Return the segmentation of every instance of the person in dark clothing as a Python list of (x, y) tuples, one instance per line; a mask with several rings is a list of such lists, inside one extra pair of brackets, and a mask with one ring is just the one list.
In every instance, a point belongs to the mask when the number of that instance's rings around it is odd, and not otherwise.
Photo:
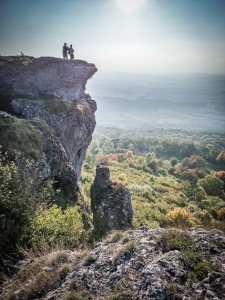
[(64, 43), (63, 50), (63, 59), (68, 59), (68, 55), (69, 47), (68, 48), (67, 43)]
[(69, 51), (70, 59), (74, 59), (74, 48), (73, 50), (72, 45), (70, 45)]

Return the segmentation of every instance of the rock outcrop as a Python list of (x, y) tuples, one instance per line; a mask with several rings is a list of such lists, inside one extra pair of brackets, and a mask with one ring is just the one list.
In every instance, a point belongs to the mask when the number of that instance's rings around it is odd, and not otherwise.
[[(33, 148), (40, 147), (40, 149), (34, 149), (32, 151), (39, 150), (40, 155), (38, 157), (42, 164), (41, 169), (39, 173), (43, 181), (52, 176), (58, 181), (61, 188), (63, 187), (70, 195), (79, 188), (79, 180), (82, 164), (96, 124), (95, 119), (96, 103), (85, 91), (87, 80), (92, 77), (97, 70), (94, 64), (90, 64), (84, 61), (78, 60), (72, 61), (49, 57), (44, 57), (38, 58), (13, 56), (15, 57), (0, 57), (0, 107), (2, 120), (10, 114), (15, 117), (18, 124), (25, 121), (36, 120), (40, 126), (37, 127), (33, 122), (28, 125), (35, 127), (37, 133), (41, 138), (41, 143), (35, 144)], [(0, 133), (0, 144), (4, 146), (10, 137), (3, 136), (3, 129)]]
[[(21, 262), (18, 266), (18, 273), (2, 291), (2, 299), (10, 293), (16, 297), (12, 299), (29, 299), (25, 296), (39, 278), (55, 278), (56, 273), (59, 279), (52, 283), (52, 288), (50, 291), (51, 281), (46, 286), (46, 290), (42, 289), (38, 296), (32, 295), (33, 299), (40, 298), (44, 300), (88, 299), (97, 300), (122, 299), (145, 300), (149, 299), (160, 300), (198, 300), (202, 299), (225, 300), (225, 238), (224, 233), (218, 230), (207, 231), (202, 229), (191, 229), (187, 231), (159, 229), (150, 229), (142, 227), (137, 230), (120, 231), (114, 231), (101, 242), (97, 243), (94, 248), (88, 253), (65, 251), (50, 254), (35, 261), (31, 260)], [(23, 270), (35, 270), (35, 263), (38, 267), (39, 273), (36, 273), (19, 287), (16, 283)], [(56, 257), (61, 258), (62, 263), (56, 264)], [(39, 260), (43, 261), (41, 269)], [(15, 289), (13, 293), (12, 289), (13, 285)]]
[(123, 229), (127, 228), (132, 227), (132, 220), (133, 214), (130, 196), (128, 189), (127, 189), (122, 186), (118, 185), (110, 180), (110, 174), (109, 167), (102, 164), (97, 166), (96, 171), (96, 176), (94, 181), (91, 187), (91, 207), (93, 214), (93, 223), (96, 230), (98, 232), (101, 234), (114, 229)]

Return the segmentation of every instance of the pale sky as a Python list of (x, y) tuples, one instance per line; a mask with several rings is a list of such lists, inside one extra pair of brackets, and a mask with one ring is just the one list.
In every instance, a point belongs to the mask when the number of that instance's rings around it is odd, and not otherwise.
[(38, 57), (47, 56), (62, 57), (62, 47), (65, 41), (68, 45), (73, 44), (75, 51), (75, 59), (81, 59), (95, 64), (99, 71), (106, 72), (136, 72), (140, 73), (165, 72), (212, 73), (225, 73), (225, 0), (0, 0), (0, 55), (20, 55), (21, 50), (25, 55)]

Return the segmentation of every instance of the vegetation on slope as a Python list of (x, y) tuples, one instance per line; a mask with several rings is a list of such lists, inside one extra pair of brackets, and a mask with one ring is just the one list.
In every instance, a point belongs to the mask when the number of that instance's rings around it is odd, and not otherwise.
[(103, 163), (109, 165), (112, 179), (126, 186), (130, 190), (134, 214), (133, 227), (145, 225), (153, 228), (169, 226), (182, 227), (188, 227), (195, 226), (199, 227), (225, 229), (223, 216), (225, 205), (225, 196), (224, 192), (225, 184), (224, 176), (225, 158), (225, 142), (223, 133), (207, 132), (187, 132), (179, 130), (158, 130), (147, 132), (126, 132), (115, 129), (100, 128), (95, 134), (95, 138), (92, 142), (83, 166), (82, 181), (83, 192), (90, 199), (89, 189), (94, 177), (96, 164)]
[[(126, 137), (124, 132), (112, 129), (108, 130), (102, 128), (102, 132), (97, 132), (84, 161), (81, 183), (85, 199), (90, 202), (90, 187), (94, 180), (96, 164), (103, 163), (109, 165), (112, 179), (125, 186), (129, 189), (131, 196), (134, 213), (133, 227), (137, 228), (144, 225), (153, 228), (174, 226), (178, 228), (201, 227), (208, 229), (214, 228), (225, 230), (224, 222), (225, 218), (225, 150), (224, 135), (220, 133), (201, 132), (163, 131), (158, 130), (143, 133), (133, 132), (128, 132)], [(42, 142), (35, 138), (39, 128), (46, 129), (42, 123), (37, 120), (17, 122), (11, 118), (6, 120), (11, 124), (1, 123), (1, 141), (5, 141), (4, 136), (8, 131), (13, 132), (12, 140), (6, 140), (3, 145), (0, 162), (0, 212), (1, 243), (0, 247), (2, 264), (6, 264), (6, 260), (11, 256), (18, 255), (18, 247), (38, 248), (43, 242), (50, 249), (60, 245), (69, 249), (82, 248), (95, 239), (90, 231), (85, 230), (80, 213), (81, 209), (79, 205), (63, 208), (55, 204), (59, 191), (55, 190), (54, 180), (48, 180), (40, 189), (35, 189), (31, 175), (26, 168), (32, 164), (33, 171), (37, 166), (33, 158), (38, 158), (40, 152), (32, 157), (32, 150), (41, 151)], [(26, 141), (26, 146), (20, 145), (30, 160), (26, 160), (26, 164), (20, 164), (21, 158), (16, 158), (13, 154), (13, 148), (19, 147), (24, 133)], [(9, 157), (7, 157), (6, 149), (8, 149)]]

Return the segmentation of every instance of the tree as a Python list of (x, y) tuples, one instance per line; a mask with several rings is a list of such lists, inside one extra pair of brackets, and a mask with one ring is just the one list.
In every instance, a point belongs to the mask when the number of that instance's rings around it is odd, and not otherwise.
[(153, 159), (153, 161), (152, 159), (148, 165), (148, 166), (155, 174), (157, 172), (158, 166), (158, 159)]
[(171, 157), (170, 160), (171, 166), (173, 167), (178, 163), (178, 159), (175, 157)]
[(111, 155), (109, 159), (111, 161), (113, 161), (118, 162), (118, 158), (117, 155)]
[(215, 176), (221, 180), (222, 180), (224, 184), (223, 187), (225, 191), (225, 171), (218, 171), (220, 172), (215, 172), (214, 175)]
[(110, 164), (109, 163), (109, 159), (108, 155), (101, 152), (99, 152), (96, 156), (96, 163), (98, 164), (102, 163), (106, 165)]
[(90, 150), (93, 155), (95, 155), (102, 150), (100, 149), (98, 140), (93, 140), (90, 145)]
[(201, 156), (197, 155), (193, 155), (190, 157), (191, 167), (192, 169), (197, 168), (206, 168), (206, 161)]
[(206, 146), (207, 152), (206, 154), (206, 158), (212, 160), (216, 158), (215, 155), (215, 146), (212, 144), (207, 144)]
[(126, 161), (128, 159), (134, 160), (133, 152), (130, 150), (125, 153), (125, 157)]
[(181, 172), (180, 177), (183, 180), (188, 180), (188, 181), (196, 184), (198, 180), (198, 178), (194, 171), (190, 169), (186, 168)]
[(223, 151), (222, 149), (216, 158), (216, 160), (220, 163), (225, 164), (225, 151), (223, 148)]
[(146, 165), (148, 165), (154, 158), (155, 160), (155, 156), (156, 157), (154, 152), (150, 152), (146, 154), (145, 157)]
[(201, 179), (198, 180), (198, 184), (204, 189), (207, 195), (212, 196), (218, 196), (224, 198), (225, 194), (224, 196), (223, 185), (223, 181), (216, 177), (211, 175), (207, 175), (205, 178)]
[(138, 156), (137, 160), (136, 161), (137, 164), (141, 166), (144, 166), (145, 164), (145, 157), (143, 156)]

